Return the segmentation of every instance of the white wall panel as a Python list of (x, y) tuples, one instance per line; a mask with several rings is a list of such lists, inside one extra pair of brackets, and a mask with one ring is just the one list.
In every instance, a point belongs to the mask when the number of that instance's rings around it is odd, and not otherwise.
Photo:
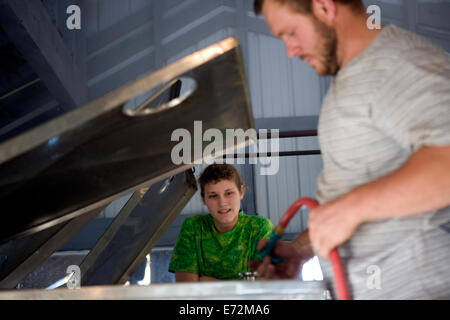
[(249, 55), (248, 64), (248, 76), (247, 74), (248, 81), (250, 98), (252, 105), (253, 110), (253, 114), (255, 118), (263, 118), (263, 113), (262, 109), (263, 101), (261, 91), (263, 78), (262, 77), (263, 70), (261, 67), (261, 59), (259, 53), (260, 44), (259, 43), (260, 39), (259, 35), (249, 31), (248, 36), (248, 40), (247, 42)]
[(89, 37), (96, 34), (98, 31), (98, 1), (82, 0), (82, 25), (85, 29), (86, 33), (86, 37)]
[(321, 79), (309, 65), (297, 58), (288, 58), (282, 41), (269, 36), (249, 32), (248, 38), (249, 62), (249, 82), (254, 114), (255, 118), (285, 117), (292, 116), (310, 116), (319, 114), (322, 95), (320, 83)]
[[(293, 104), (291, 99), (289, 85), (289, 61), (284, 57), (285, 53), (283, 45), (280, 40), (265, 35), (249, 34), (248, 49), (250, 60), (255, 59), (259, 64), (250, 64), (249, 69), (249, 73), (258, 72), (258, 78), (252, 77), (249, 79), (256, 82), (250, 84), (253, 104), (254, 117), (259, 118), (280, 117), (293, 115)], [(261, 99), (254, 99), (257, 95)], [(257, 72), (254, 68), (260, 69)]]
[(130, 0), (98, 0), (98, 30), (100, 31), (104, 30), (118, 22), (125, 17), (130, 13), (131, 3), (130, 5)]
[(317, 75), (312, 67), (308, 63), (296, 58), (290, 60), (292, 78), (291, 76), (290, 86), (292, 87), (292, 99), (294, 106), (294, 115), (299, 116), (307, 116), (318, 115), (320, 111), (322, 97), (321, 82), (321, 78)]
[(160, 2), (164, 3), (163, 4), (164, 16), (167, 16), (179, 14), (186, 10), (190, 10), (188, 9), (195, 3), (199, 1), (200, 0), (165, 0)]
[[(257, 211), (259, 215), (267, 217), (275, 224), (277, 224), (288, 207), (296, 200), (303, 197), (314, 197), (318, 176), (322, 168), (321, 155), (314, 155), (310, 156), (286, 157), (279, 158), (279, 170), (277, 174), (269, 176), (260, 175), (261, 164), (255, 165), (255, 177), (256, 201)], [(306, 137), (304, 138), (280, 139), (280, 151), (309, 150), (318, 150), (318, 142), (316, 137)], [(297, 216), (290, 223), (286, 232), (291, 233), (297, 233), (306, 228), (307, 216), (302, 217), (301, 213)]]
[(204, 48), (228, 37), (232, 36), (236, 33), (233, 28), (225, 28), (212, 34), (211, 35), (187, 48), (185, 48), (181, 51), (175, 55), (167, 59), (166, 64), (172, 63), (186, 56)]
[(444, 48), (450, 54), (450, 1), (439, 0), (435, 1), (428, 0), (426, 1), (418, 1), (417, 14), (417, 24), (416, 31), (417, 33), (427, 37), (438, 45)]
[[(293, 202), (301, 196), (300, 186), (297, 179), (299, 172), (296, 158), (294, 157), (279, 158), (279, 171), (276, 175), (268, 176), (263, 176), (258, 174), (260, 165), (255, 166), (256, 172), (255, 176), (256, 194), (256, 200), (257, 211), (260, 216), (264, 216), (268, 218), (276, 225), (285, 211), (286, 211), (292, 202)], [(301, 229), (299, 217), (294, 217), (287, 229), (286, 232), (294, 232)]]
[(130, 0), (130, 13), (135, 13), (139, 11), (147, 6), (148, 6), (150, 1), (146, 0)]
[(152, 52), (154, 49), (153, 45), (154, 41), (153, 32), (153, 25), (149, 23), (143, 25), (132, 33), (129, 34), (127, 38), (119, 42), (112, 43), (106, 47), (99, 53), (94, 56), (91, 56), (87, 64), (89, 81), (90, 85), (97, 83), (99, 78), (105, 73), (109, 72), (113, 65), (115, 67), (122, 64), (125, 68), (133, 58), (143, 52)]
[[(235, 10), (229, 7), (221, 6), (219, 0), (194, 0), (179, 2), (175, 1), (167, 2), (148, 1), (146, 2), (131, 0), (124, 1), (117, 7), (104, 0), (98, 0), (95, 7), (90, 1), (88, 7), (96, 11), (97, 23), (90, 22), (90, 36), (88, 40), (88, 83), (91, 99), (101, 96), (142, 76), (163, 67), (168, 60), (183, 53), (190, 52), (190, 48), (198, 49), (198, 43), (204, 42), (215, 43), (209, 39), (224, 39), (216, 34), (229, 34), (230, 26), (235, 24)], [(90, 15), (90, 19), (95, 19), (95, 15)]]
[(180, 35), (184, 34), (197, 25), (201, 25), (211, 18), (215, 18), (216, 14), (214, 11), (220, 12), (221, 8), (217, 0), (202, 1), (198, 0), (194, 1), (190, 0), (183, 3), (173, 9), (169, 12), (164, 12), (161, 20), (164, 24), (163, 33), (164, 42), (168, 42), (172, 39), (176, 39)]

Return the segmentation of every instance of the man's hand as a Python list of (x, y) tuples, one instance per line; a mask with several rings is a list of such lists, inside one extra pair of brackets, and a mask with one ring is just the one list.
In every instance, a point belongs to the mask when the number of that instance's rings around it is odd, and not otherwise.
[(353, 234), (357, 228), (363, 221), (359, 219), (361, 215), (352, 213), (352, 207), (345, 205), (345, 198), (340, 198), (338, 199), (324, 204), (311, 211), (309, 218), (309, 229), (311, 244), (315, 251), (322, 257), (328, 259), (331, 251), (335, 248), (349, 239)]
[[(304, 240), (298, 241), (299, 238), (304, 239), (308, 237), (308, 233), (307, 232), (292, 242), (284, 241), (278, 241), (274, 248), (274, 254), (278, 257), (282, 257), (284, 261), (275, 265), (272, 264), (270, 256), (265, 257), (263, 260), (255, 261), (249, 261), (248, 265), (253, 270), (258, 271), (258, 279), (293, 279), (298, 278), (302, 265), (311, 258), (313, 257), (313, 253), (309, 244), (309, 240), (303, 243)], [(269, 240), (267, 238), (259, 241), (257, 248), (258, 251), (262, 250)]]

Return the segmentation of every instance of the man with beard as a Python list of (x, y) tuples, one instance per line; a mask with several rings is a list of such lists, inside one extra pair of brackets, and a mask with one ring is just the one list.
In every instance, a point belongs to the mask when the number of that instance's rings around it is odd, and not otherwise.
[[(263, 14), (273, 34), (284, 41), (289, 58), (297, 56), (309, 63), (319, 75), (335, 75), (324, 100), (319, 119), (318, 135), (323, 159), (323, 170), (319, 178), (316, 196), (321, 205), (310, 213), (308, 230), (291, 242), (278, 242), (273, 253), (285, 259), (283, 263), (272, 265), (268, 256), (262, 261), (250, 263), (262, 278), (297, 278), (301, 265), (315, 254), (319, 255), (325, 280), (330, 280), (333, 290), (331, 265), (327, 259), (332, 249), (338, 247), (346, 273), (351, 295), (354, 299), (431, 299), (450, 298), (450, 137), (450, 59), (447, 53), (424, 38), (392, 25), (386, 26), (379, 30), (370, 30), (367, 26), (367, 16), (361, 0), (255, 0), (255, 13)], [(260, 241), (258, 248), (262, 249), (268, 241)]]

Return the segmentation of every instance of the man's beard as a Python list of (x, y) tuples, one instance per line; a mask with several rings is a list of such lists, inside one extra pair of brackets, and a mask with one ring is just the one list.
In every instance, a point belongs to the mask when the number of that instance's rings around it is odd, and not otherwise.
[(335, 30), (327, 25), (320, 21), (313, 15), (313, 19), (315, 28), (320, 39), (319, 44), (318, 52), (320, 53), (319, 60), (321, 62), (323, 69), (319, 70), (316, 70), (319, 75), (323, 76), (332, 75), (336, 75), (340, 69), (338, 62), (337, 55), (337, 35)]

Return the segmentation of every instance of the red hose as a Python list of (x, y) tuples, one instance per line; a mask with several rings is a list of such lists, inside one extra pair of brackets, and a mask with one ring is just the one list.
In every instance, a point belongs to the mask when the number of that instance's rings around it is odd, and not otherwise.
[[(329, 258), (331, 262), (333, 270), (335, 282), (339, 300), (350, 300), (350, 296), (348, 288), (345, 274), (340, 257), (338, 252), (338, 248), (334, 248), (330, 253)], [(319, 204), (316, 200), (309, 198), (301, 198), (294, 202), (291, 206), (285, 213), (278, 224), (284, 229), (286, 228), (289, 222), (296, 213), (301, 207), (305, 205), (311, 210), (317, 207)]]

